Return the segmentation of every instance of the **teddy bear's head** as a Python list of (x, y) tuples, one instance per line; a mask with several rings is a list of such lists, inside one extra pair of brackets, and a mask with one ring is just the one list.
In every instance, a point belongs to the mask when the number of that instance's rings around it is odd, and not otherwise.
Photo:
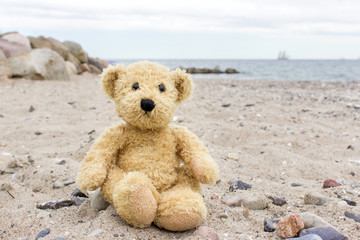
[(126, 67), (120, 64), (110, 66), (101, 74), (103, 87), (104, 91), (114, 100), (118, 114), (122, 118), (129, 124), (136, 127), (146, 129), (151, 129), (160, 128), (167, 125), (172, 121), (177, 105), (190, 96), (192, 91), (192, 81), (190, 75), (184, 71), (179, 69), (171, 71), (166, 67), (157, 63), (145, 61), (141, 61), (132, 64)]

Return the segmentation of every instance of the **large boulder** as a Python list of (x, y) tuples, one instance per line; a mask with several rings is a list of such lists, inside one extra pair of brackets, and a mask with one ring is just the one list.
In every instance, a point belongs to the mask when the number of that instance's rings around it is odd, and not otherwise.
[(68, 72), (69, 75), (72, 76), (70, 75), (75, 75), (77, 74), (77, 70), (75, 66), (72, 62), (68, 61), (64, 62), (66, 63), (66, 68)]
[(4, 53), (7, 58), (8, 58), (15, 54), (22, 52), (31, 50), (30, 44), (28, 39), (20, 34), (16, 33), (7, 33), (0, 36), (0, 48)]
[(70, 80), (70, 78), (66, 66), (65, 62), (59, 54), (49, 49), (45, 48), (38, 49), (34, 49), (28, 52), (26, 52), (15, 55), (8, 59), (9, 64), (12, 70), (12, 77), (22, 77), (30, 79), (43, 80), (43, 79), (52, 80)]
[(7, 64), (7, 59), (3, 51), (0, 48), (0, 79), (5, 78), (11, 77), (12, 73), (11, 69), (8, 63)]
[(72, 41), (66, 41), (62, 43), (68, 48), (71, 53), (72, 54), (82, 63), (88, 63), (88, 55), (83, 49), (80, 44), (77, 43)]
[(15, 43), (26, 46), (29, 51), (31, 49), (30, 42), (28, 38), (16, 32), (12, 32), (10, 33), (6, 33), (2, 35), (1, 34), (1, 39), (2, 39)]
[(104, 68), (107, 68), (109, 64), (106, 60), (103, 60), (99, 58), (95, 58), (89, 57), (89, 64), (95, 65), (98, 69), (102, 72)]

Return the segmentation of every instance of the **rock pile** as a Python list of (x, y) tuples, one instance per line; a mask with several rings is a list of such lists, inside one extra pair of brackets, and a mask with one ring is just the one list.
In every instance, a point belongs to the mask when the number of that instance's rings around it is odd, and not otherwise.
[(235, 74), (239, 73), (236, 69), (232, 68), (228, 68), (224, 71), (221, 70), (218, 66), (212, 69), (208, 68), (194, 68), (196, 67), (187, 68), (179, 67), (182, 69), (186, 70), (187, 73), (194, 74), (230, 74)]
[(88, 72), (96, 74), (100, 74), (103, 68), (108, 67), (108, 61), (90, 57), (80, 44), (70, 41), (61, 42), (53, 38), (47, 38), (42, 36), (38, 37), (27, 37), (15, 32), (4, 34), (0, 36), (0, 78), (18, 77), (37, 80), (41, 80), (45, 79), (52, 80), (69, 80), (71, 75), (80, 74), (84, 72)]

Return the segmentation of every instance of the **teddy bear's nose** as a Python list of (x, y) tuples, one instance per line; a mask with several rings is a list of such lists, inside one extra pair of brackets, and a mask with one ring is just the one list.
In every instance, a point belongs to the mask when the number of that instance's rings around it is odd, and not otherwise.
[(141, 107), (144, 111), (149, 112), (153, 110), (155, 106), (155, 104), (152, 100), (148, 99), (142, 99), (141, 102)]

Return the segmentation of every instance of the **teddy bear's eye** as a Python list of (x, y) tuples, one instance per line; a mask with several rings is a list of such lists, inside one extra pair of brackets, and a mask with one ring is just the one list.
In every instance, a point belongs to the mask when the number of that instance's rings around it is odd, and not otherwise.
[(164, 92), (165, 90), (165, 86), (162, 84), (161, 84), (157, 87), (159, 87), (160, 92)]
[(134, 85), (133, 83), (132, 89), (135, 90), (139, 89), (139, 85), (140, 84), (136, 83)]

